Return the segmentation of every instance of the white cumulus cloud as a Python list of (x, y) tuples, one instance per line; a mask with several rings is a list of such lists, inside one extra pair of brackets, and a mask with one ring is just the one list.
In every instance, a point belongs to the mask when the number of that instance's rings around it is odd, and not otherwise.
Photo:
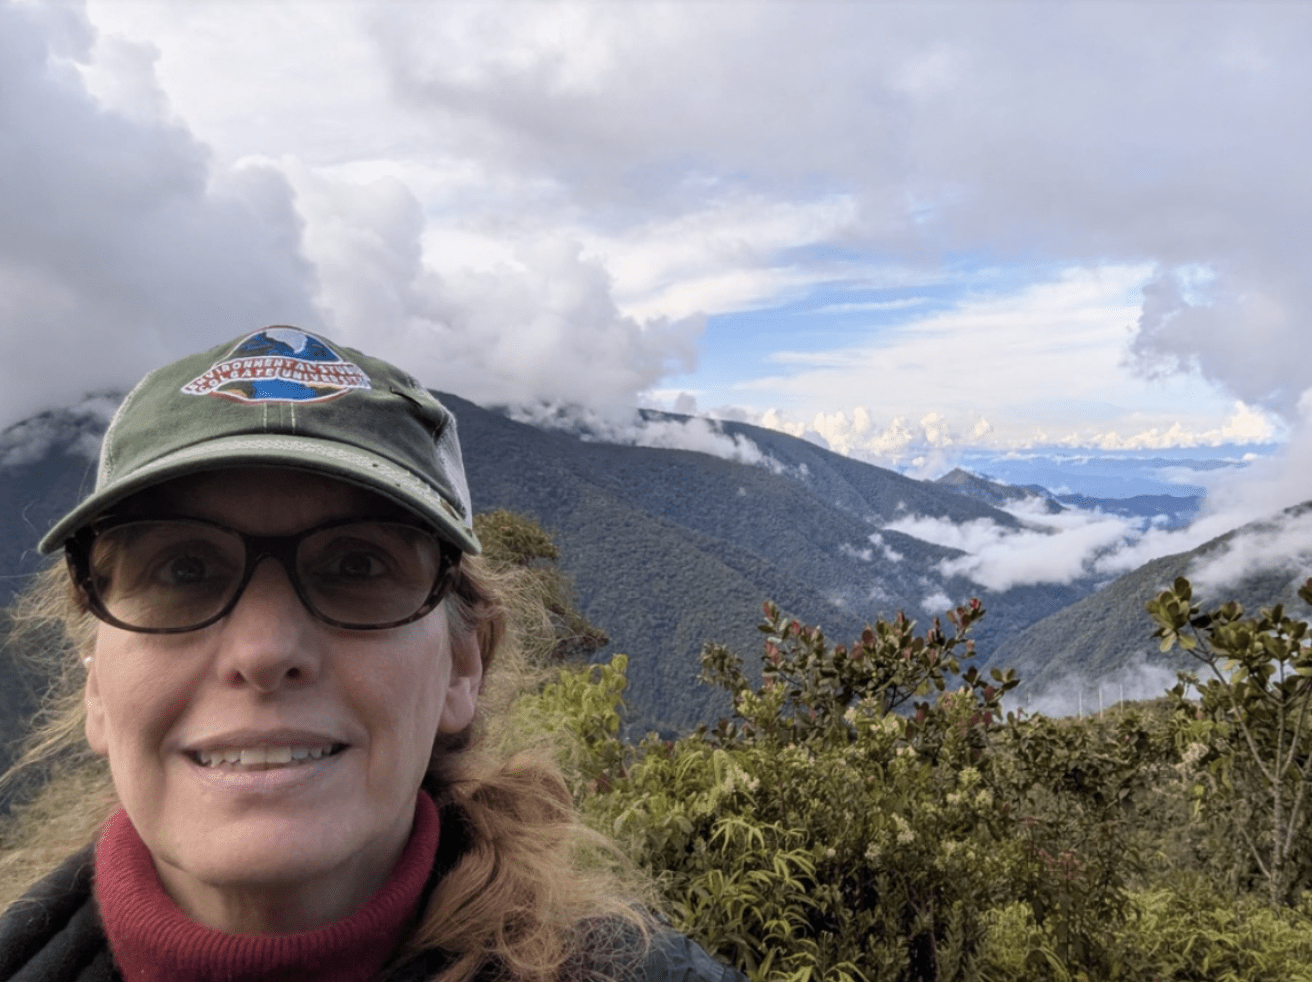
[(1218, 602), (1226, 599), (1225, 592), (1248, 576), (1260, 572), (1283, 571), (1294, 577), (1305, 578), (1312, 575), (1312, 508), (1297, 515), (1281, 514), (1255, 528), (1236, 535), (1225, 543), (1216, 553), (1197, 560), (1187, 574), (1201, 596)]
[(989, 589), (1003, 591), (1015, 586), (1045, 583), (1067, 583), (1092, 574), (1092, 562), (1100, 555), (1119, 546), (1136, 529), (1133, 524), (1119, 517), (1074, 510), (1051, 516), (1028, 509), (1011, 509), (1025, 516), (1030, 527), (1015, 529), (1005, 528), (985, 518), (959, 524), (945, 519), (910, 515), (888, 523), (886, 527), (938, 545), (962, 551), (965, 555), (942, 561), (937, 568), (944, 576), (964, 576)]

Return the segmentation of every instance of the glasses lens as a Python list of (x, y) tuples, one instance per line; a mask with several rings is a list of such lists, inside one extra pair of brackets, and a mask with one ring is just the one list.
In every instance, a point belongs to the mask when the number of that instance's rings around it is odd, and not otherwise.
[(340, 625), (366, 627), (392, 624), (412, 618), (429, 600), (442, 569), (442, 554), (437, 538), (423, 530), (403, 524), (378, 521), (362, 521), (316, 531), (302, 540), (297, 557), (297, 570), (306, 600), (319, 615)]
[(107, 611), (125, 625), (148, 629), (178, 629), (202, 623), (222, 610), (239, 586), (244, 567), (245, 545), (239, 536), (216, 527), (182, 520), (135, 521), (108, 529), (94, 538), (89, 557), (92, 586)]

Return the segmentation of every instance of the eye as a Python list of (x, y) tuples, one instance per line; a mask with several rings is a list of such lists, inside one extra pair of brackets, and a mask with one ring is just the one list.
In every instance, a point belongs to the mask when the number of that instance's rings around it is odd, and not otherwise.
[[(184, 596), (191, 599), (216, 595), (228, 589), (240, 579), (243, 566), (243, 546), (239, 537), (220, 529), (185, 520), (164, 519), (136, 521), (111, 528), (96, 538), (89, 559), (93, 588), (104, 602), (114, 607), (127, 602), (173, 603)], [(131, 616), (138, 616), (143, 612), (134, 609)]]
[(378, 594), (402, 589), (408, 595), (416, 589), (427, 589), (435, 578), (437, 566), (430, 555), (435, 549), (430, 538), (408, 526), (378, 521), (360, 521), (315, 532), (303, 541), (298, 554), (298, 564), (303, 582), (315, 591), (340, 593), (345, 590), (361, 597), (366, 590)]
[(170, 585), (179, 586), (192, 585), (202, 582), (207, 578), (208, 566), (204, 558), (194, 554), (186, 554), (173, 557), (166, 562), (157, 575)]
[(213, 551), (202, 547), (198, 548), (192, 547), (182, 547), (162, 554), (153, 565), (151, 580), (164, 587), (181, 589), (209, 584), (216, 580), (228, 580), (233, 574), (230, 563), (223, 562)]
[(330, 558), (321, 568), (321, 574), (343, 579), (370, 579), (387, 575), (389, 567), (376, 553), (360, 550), (344, 551)]

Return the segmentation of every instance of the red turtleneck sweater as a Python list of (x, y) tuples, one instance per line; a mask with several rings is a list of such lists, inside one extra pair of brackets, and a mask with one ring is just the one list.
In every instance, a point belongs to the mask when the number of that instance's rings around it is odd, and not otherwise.
[(198, 982), (260, 982), (271, 979), (312, 978), (326, 982), (363, 982), (375, 976), (398, 945), (432, 869), (439, 836), (438, 812), (430, 797), (419, 793), (411, 837), (390, 878), (370, 902), (341, 921), (313, 931), (278, 935), (234, 935), (206, 928), (183, 914), (164, 890), (147, 849), (123, 810), (116, 812), (105, 825), (96, 852), (95, 893), (110, 948), (126, 982), (175, 982), (181, 978)]

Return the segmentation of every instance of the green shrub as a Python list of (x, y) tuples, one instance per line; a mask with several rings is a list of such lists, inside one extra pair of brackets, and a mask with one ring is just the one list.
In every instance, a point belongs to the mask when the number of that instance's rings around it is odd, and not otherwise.
[[(627, 659), (567, 670), (518, 703), (514, 718), (557, 736), (583, 815), (655, 876), (675, 925), (757, 980), (835, 980), (839, 982), (1312, 982), (1312, 905), (1288, 890), (1274, 903), (1267, 879), (1220, 874), (1227, 862), (1261, 870), (1262, 826), (1237, 834), (1239, 822), (1284, 815), (1288, 884), (1300, 884), (1308, 837), (1296, 833), (1307, 812), (1280, 806), (1299, 802), (1312, 766), (1302, 748), (1309, 720), (1289, 707), (1311, 705), (1306, 627), (1272, 610), (1250, 624), (1233, 607), (1204, 621), (1179, 582), (1154, 611), (1167, 639), (1195, 630), (1217, 650), (1274, 651), (1274, 662), (1252, 654), (1241, 673), (1215, 676), (1195, 703), (1180, 689), (1168, 698), (1083, 719), (1003, 716), (1000, 699), (1017, 683), (1012, 674), (960, 667), (971, 652), (965, 633), (984, 613), (976, 601), (951, 613), (951, 634), (935, 623), (921, 635), (904, 617), (878, 622), (850, 645), (838, 645), (766, 604), (760, 686), (750, 683), (737, 655), (718, 644), (704, 647), (702, 679), (727, 691), (735, 716), (675, 740), (624, 741), (621, 717)], [(1260, 785), (1240, 773), (1251, 753), (1285, 754), (1287, 780)]]
[[(1191, 584), (1179, 577), (1173, 586), (1148, 604), (1164, 651), (1177, 644), (1197, 657), (1205, 672), (1203, 679), (1185, 672), (1172, 694), (1176, 700), (1180, 742), (1193, 766), (1193, 791), (1199, 812), (1220, 834), (1220, 840), (1234, 842), (1229, 870), (1232, 882), (1241, 887), (1261, 881), (1271, 904), (1293, 904), (1312, 883), (1312, 687), (1312, 639), (1308, 622), (1289, 618), (1280, 604), (1248, 618), (1239, 604), (1229, 602), (1204, 613), (1193, 601)], [(1300, 599), (1312, 605), (1312, 578), (1299, 589)], [(1197, 702), (1186, 698), (1190, 690), (1197, 692)]]

